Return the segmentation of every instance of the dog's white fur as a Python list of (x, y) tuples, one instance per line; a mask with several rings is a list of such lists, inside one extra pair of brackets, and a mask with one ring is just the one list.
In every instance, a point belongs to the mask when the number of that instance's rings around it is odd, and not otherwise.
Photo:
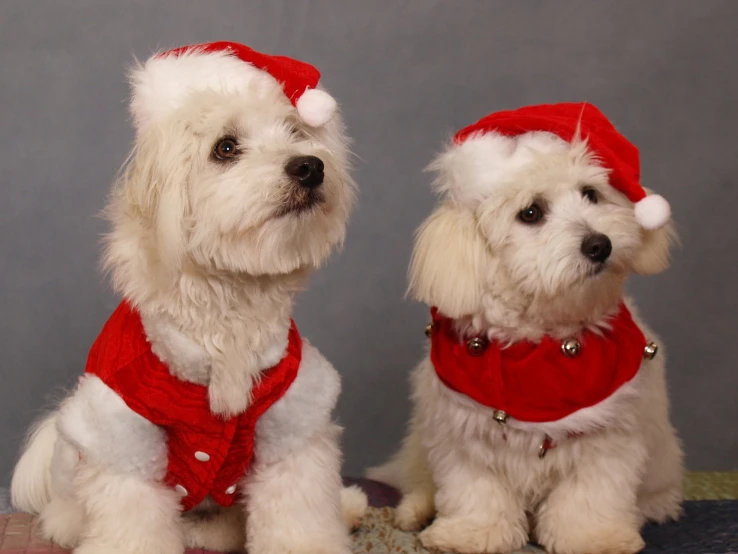
[[(435, 515), (435, 521), (419, 535), (425, 547), (462, 552), (507, 552), (517, 550), (533, 537), (549, 551), (564, 554), (620, 554), (638, 552), (643, 546), (639, 528), (646, 519), (662, 521), (679, 516), (683, 468), (681, 447), (670, 421), (662, 347), (654, 361), (645, 360), (637, 376), (606, 401), (557, 421), (537, 424), (511, 420), (503, 427), (493, 419), (493, 410), (445, 387), (438, 378), (427, 355), (411, 375), (414, 407), (408, 435), (399, 453), (384, 466), (369, 471), (370, 477), (398, 486), (404, 494), (395, 521), (402, 529), (418, 529)], [(636, 222), (632, 203), (609, 185), (607, 173), (590, 154), (585, 141), (565, 142), (551, 134), (534, 132), (512, 139), (490, 132), (449, 147), (430, 167), (437, 172), (436, 188), (442, 196), (441, 203), (418, 231), (410, 272), (410, 288), (415, 297), (455, 319), (461, 336), (485, 335), (501, 341), (538, 340), (545, 335), (564, 339), (585, 328), (600, 329), (624, 296), (624, 282), (629, 271), (652, 275), (667, 268), (672, 227), (646, 232)], [(609, 235), (614, 248), (603, 272), (593, 276), (591, 263), (579, 252), (582, 239), (592, 231)], [(535, 201), (545, 205), (546, 217), (537, 225), (524, 225), (515, 216)], [(547, 434), (557, 445), (541, 460), (537, 452)], [(593, 204), (581, 194), (583, 185), (595, 187), (599, 201)], [(651, 340), (659, 340), (634, 312), (638, 325)]]
[[(247, 71), (237, 90), (189, 90), (177, 106), (140, 126), (134, 151), (113, 192), (107, 212), (112, 224), (104, 260), (117, 290), (140, 311), (152, 349), (180, 379), (208, 386), (211, 410), (228, 417), (246, 410), (254, 380), (284, 356), (294, 297), (312, 271), (343, 241), (355, 187), (348, 173), (347, 139), (338, 115), (324, 128), (310, 128), (303, 123), (275, 80)], [(244, 505), (224, 510), (207, 502), (182, 515), (179, 493), (161, 484), (168, 463), (165, 432), (131, 410), (116, 393), (95, 376), (83, 377), (75, 392), (33, 430), (12, 480), (12, 499), (17, 508), (40, 515), (44, 536), (81, 554), (179, 554), (188, 546), (249, 551), (260, 554), (291, 552), (345, 554), (350, 553), (348, 527), (356, 524), (366, 508), (366, 497), (357, 489), (342, 490), (340, 476), (339, 427), (332, 422), (331, 413), (340, 390), (339, 373), (305, 340), (301, 366), (292, 387), (258, 420), (255, 461), (244, 481)], [(284, 173), (285, 162), (297, 155), (316, 155), (324, 161), (323, 203), (299, 213), (282, 213), (297, 185)], [(230, 163), (217, 162), (211, 155), (215, 143), (226, 134), (237, 138), (241, 154)]]

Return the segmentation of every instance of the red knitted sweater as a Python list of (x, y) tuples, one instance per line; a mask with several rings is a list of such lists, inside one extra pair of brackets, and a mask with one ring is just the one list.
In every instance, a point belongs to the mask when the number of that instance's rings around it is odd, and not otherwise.
[(232, 506), (237, 496), (238, 486), (248, 471), (254, 455), (255, 427), (260, 416), (285, 393), (296, 377), (301, 360), (302, 341), (293, 321), (284, 358), (275, 366), (262, 372), (260, 381), (252, 389), (252, 400), (247, 410), (239, 415), (226, 419), (209, 411), (208, 387), (180, 380), (170, 373), (168, 367), (156, 357), (146, 337), (140, 316), (128, 303), (122, 302), (110, 317), (89, 353), (86, 372), (98, 377), (121, 397), (130, 409), (166, 431), (168, 444), (168, 464), (165, 482), (181, 493), (183, 510), (188, 510), (200, 503), (209, 495), (221, 506)]

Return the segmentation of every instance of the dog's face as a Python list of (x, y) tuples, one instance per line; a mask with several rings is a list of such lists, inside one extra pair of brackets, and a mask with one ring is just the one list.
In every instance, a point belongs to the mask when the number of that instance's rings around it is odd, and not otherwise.
[(186, 261), (200, 268), (257, 276), (283, 274), (319, 265), (344, 238), (346, 225), (354, 196), (354, 186), (347, 169), (347, 142), (338, 116), (322, 129), (310, 128), (300, 121), (295, 110), (277, 85), (267, 86), (257, 83), (248, 90), (232, 93), (208, 91), (193, 92), (182, 106), (165, 119), (140, 131), (130, 170), (118, 198), (126, 198), (129, 213), (135, 211), (154, 235), (162, 262), (179, 267)]
[[(632, 270), (650, 274), (665, 267), (668, 251), (669, 230), (645, 233), (636, 222), (632, 202), (608, 184), (608, 174), (589, 153), (585, 143), (569, 144), (548, 133), (529, 133), (515, 139), (489, 134), (453, 146), (430, 166), (438, 172), (437, 187), (444, 196), (444, 203), (420, 230), (411, 274), (411, 283), (418, 297), (427, 302), (445, 306), (445, 311), (456, 317), (482, 311), (483, 297), (505, 298), (506, 303), (522, 310), (549, 305), (554, 309), (564, 305), (574, 308), (607, 296), (620, 297), (625, 276)], [(454, 273), (447, 287), (439, 276), (442, 270), (428, 259), (435, 255), (444, 256), (447, 272)], [(438, 242), (444, 242), (445, 255), (433, 250)], [(462, 297), (454, 300), (447, 298), (454, 295)]]

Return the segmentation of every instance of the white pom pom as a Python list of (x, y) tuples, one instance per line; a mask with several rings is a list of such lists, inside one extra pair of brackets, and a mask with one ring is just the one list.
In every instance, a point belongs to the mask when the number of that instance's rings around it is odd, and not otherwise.
[(319, 89), (308, 89), (301, 95), (296, 104), (296, 107), (301, 118), (309, 125), (313, 127), (321, 127), (330, 121), (336, 112), (337, 104), (334, 98), (324, 91)]
[(671, 209), (669, 204), (666, 199), (659, 195), (650, 195), (635, 204), (635, 216), (637, 221), (644, 229), (651, 230), (655, 230), (663, 226), (669, 221), (671, 214)]

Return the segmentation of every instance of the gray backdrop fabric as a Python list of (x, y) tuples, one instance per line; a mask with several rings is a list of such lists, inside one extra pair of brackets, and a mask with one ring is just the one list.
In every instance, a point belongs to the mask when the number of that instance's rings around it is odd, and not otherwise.
[(297, 300), (296, 319), (301, 330), (341, 370), (344, 386), (337, 414), (345, 428), (346, 473), (354, 474), (385, 459), (401, 438), (409, 410), (407, 374), (422, 356), (427, 308), (403, 298), (413, 232), (435, 203), (423, 168), (454, 131), (492, 111), (543, 102), (591, 101), (600, 107), (642, 151), (643, 182), (671, 201), (683, 244), (668, 273), (631, 282), (643, 313), (667, 343), (674, 420), (686, 444), (688, 466), (693, 469), (738, 469), (738, 349), (735, 343), (738, 320), (736, 207), (738, 163), (738, 4), (735, 0), (589, 1), (276, 1), (48, 1), (0, 2), (0, 361), (0, 485), (7, 484), (22, 437), (31, 420), (65, 388), (72, 387), (83, 368), (89, 346), (117, 302), (97, 267), (101, 235), (107, 226), (98, 216), (110, 185), (129, 149), (132, 133), (126, 109), (125, 69), (136, 55), (141, 60), (157, 49), (210, 40), (238, 40), (263, 51), (299, 57), (320, 67), (326, 87), (340, 100), (353, 138), (360, 197), (344, 251), (313, 277), (309, 290)]

